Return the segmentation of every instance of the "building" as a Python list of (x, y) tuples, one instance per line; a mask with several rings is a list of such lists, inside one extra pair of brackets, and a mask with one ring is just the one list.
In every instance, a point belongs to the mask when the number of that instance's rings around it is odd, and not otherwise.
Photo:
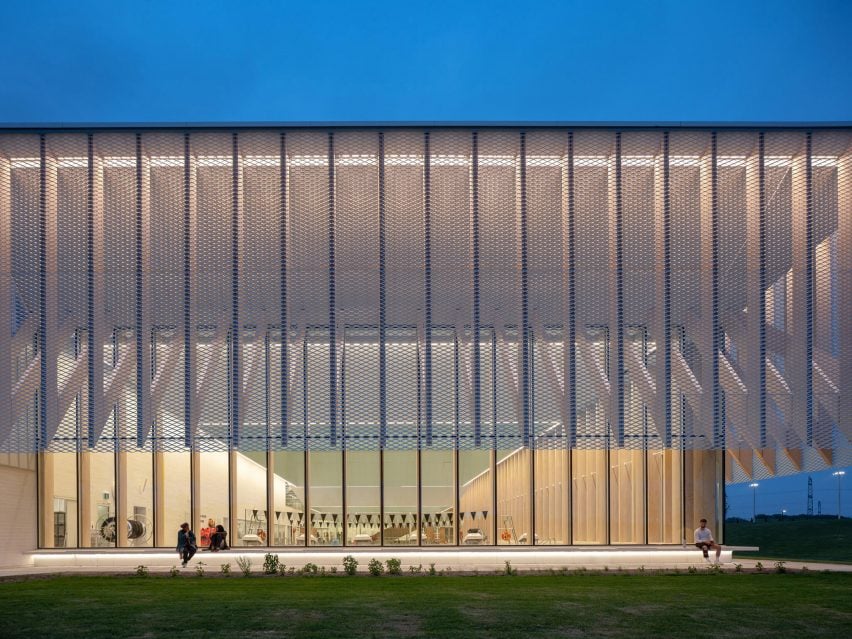
[(0, 132), (0, 289), (7, 315), (0, 337), (0, 485), (5, 557), (37, 548), (170, 547), (182, 521), (203, 530), (211, 519), (229, 529), (231, 545), (487, 545), (680, 544), (703, 515), (721, 535), (725, 478), (833, 465), (848, 458), (852, 426), (852, 323), (842, 310), (852, 298), (852, 130), (847, 126), (387, 126), (178, 126), (9, 129)]

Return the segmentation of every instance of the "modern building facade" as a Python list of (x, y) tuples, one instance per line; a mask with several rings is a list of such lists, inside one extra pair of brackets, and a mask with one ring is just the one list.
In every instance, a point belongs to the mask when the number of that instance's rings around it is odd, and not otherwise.
[(721, 534), (726, 478), (825, 467), (848, 459), (852, 425), (852, 324), (844, 312), (852, 287), (852, 131), (847, 127), (379, 126), (375, 127), (113, 127), (0, 132), (0, 293), (7, 316), (0, 332), (0, 478), (26, 496), (6, 505), (30, 548), (170, 547), (182, 521), (204, 530), (210, 520), (227, 527), (233, 546), (680, 544), (702, 516)]

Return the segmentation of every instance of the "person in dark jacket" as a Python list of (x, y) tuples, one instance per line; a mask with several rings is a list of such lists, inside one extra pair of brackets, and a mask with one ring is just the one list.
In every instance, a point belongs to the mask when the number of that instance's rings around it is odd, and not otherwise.
[(212, 533), (210, 538), (211, 540), (209, 549), (214, 552), (222, 550), (230, 550), (226, 540), (227, 538), (227, 533), (222, 525), (220, 524), (215, 527), (216, 532)]
[(184, 522), (181, 526), (178, 532), (177, 549), (182, 561), (182, 565), (184, 568), (197, 551), (197, 547), (195, 534), (191, 531), (189, 523)]

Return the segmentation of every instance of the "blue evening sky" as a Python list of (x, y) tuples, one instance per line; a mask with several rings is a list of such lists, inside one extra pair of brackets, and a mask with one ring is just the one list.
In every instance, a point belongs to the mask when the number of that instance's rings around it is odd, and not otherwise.
[[(852, 2), (841, 0), (802, 0), (685, 2), (681, 0), (631, 2), (480, 0), (450, 2), (222, 1), (90, 0), (86, 2), (10, 1), (0, 3), (0, 122), (441, 121), (852, 121)], [(760, 482), (757, 510), (803, 512), (806, 502), (806, 475)], [(837, 512), (836, 480), (830, 473), (814, 473), (816, 500), (822, 500), (823, 512)], [(729, 492), (731, 515), (751, 514), (751, 489), (734, 485)], [(852, 515), (851, 483), (842, 508)]]
[(486, 0), (407, 2), (340, 1), (94, 0), (83, 1), (9, 0), (0, 5), (0, 122), (83, 121), (287, 121), (436, 120), (783, 121), (848, 120), (852, 115), (852, 4), (847, 0), (749, 0), (608, 2), (595, 0), (553, 2)]

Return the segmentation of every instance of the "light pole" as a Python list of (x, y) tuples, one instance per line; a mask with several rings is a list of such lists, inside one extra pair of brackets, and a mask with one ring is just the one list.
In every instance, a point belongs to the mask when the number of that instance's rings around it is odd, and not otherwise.
[(756, 490), (759, 485), (759, 484), (755, 482), (748, 485), (752, 489), (753, 495), (753, 523), (756, 523)]
[(837, 477), (837, 484), (838, 506), (838, 511), (837, 518), (841, 520), (841, 478), (845, 475), (845, 471), (840, 470), (833, 473), (833, 476)]

